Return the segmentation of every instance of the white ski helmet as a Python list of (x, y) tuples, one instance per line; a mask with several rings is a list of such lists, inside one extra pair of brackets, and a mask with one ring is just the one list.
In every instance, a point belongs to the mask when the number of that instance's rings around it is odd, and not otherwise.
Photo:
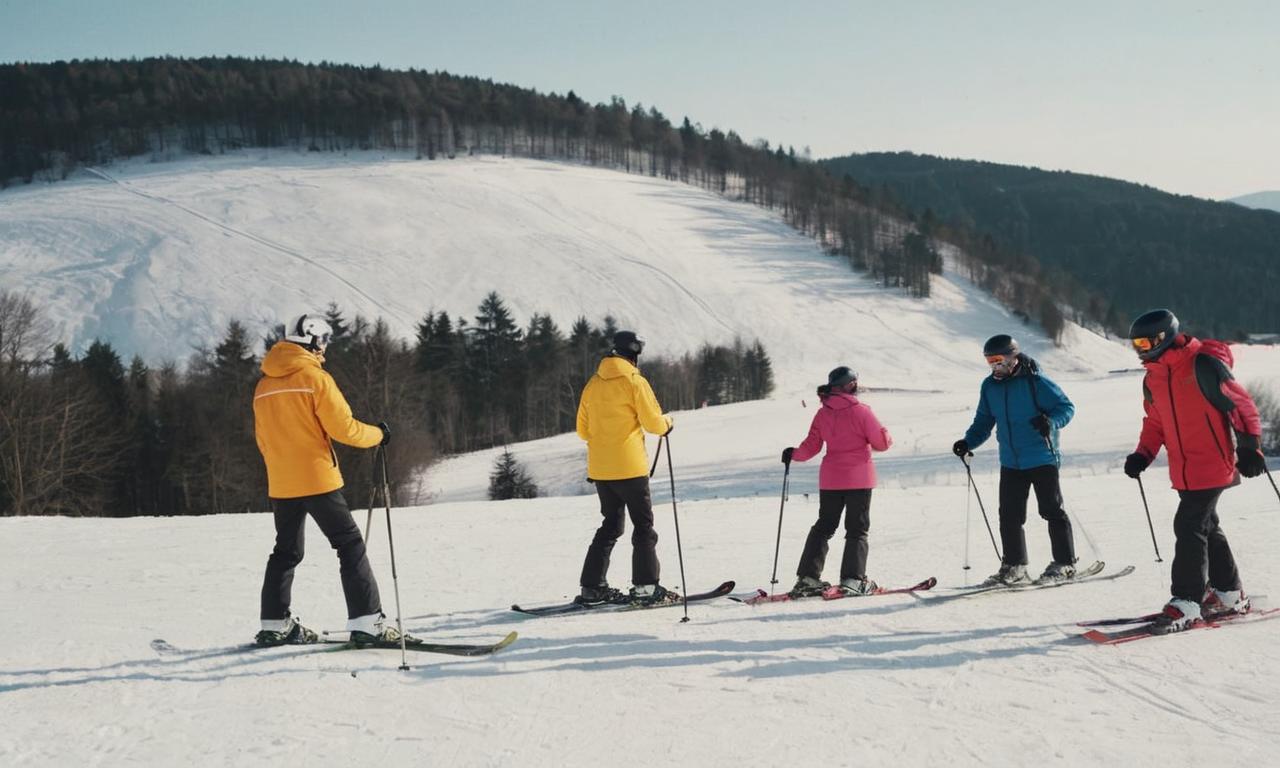
[(332, 328), (324, 316), (320, 314), (303, 314), (291, 320), (285, 328), (285, 340), (301, 345), (314, 351), (323, 351), (329, 344), (333, 333)]

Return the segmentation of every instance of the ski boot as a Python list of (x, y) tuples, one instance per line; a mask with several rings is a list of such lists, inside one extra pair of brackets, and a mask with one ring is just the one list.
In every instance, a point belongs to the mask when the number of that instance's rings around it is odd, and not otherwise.
[(605, 584), (595, 586), (582, 586), (580, 593), (573, 602), (586, 605), (598, 605), (608, 603), (626, 602), (620, 590), (612, 588)]
[(816, 596), (821, 594), (831, 586), (829, 583), (816, 578), (805, 576), (799, 577), (795, 585), (788, 594), (793, 598)]
[(1047, 584), (1060, 582), (1069, 580), (1075, 577), (1076, 573), (1075, 565), (1068, 563), (1060, 563), (1055, 561), (1048, 564), (1042, 573), (1034, 582), (1036, 584)]
[(850, 578), (842, 579), (838, 589), (848, 596), (862, 596), (874, 594), (879, 590), (878, 586), (874, 581), (864, 578)]
[(629, 591), (629, 603), (634, 606), (650, 606), (679, 600), (679, 596), (675, 593), (658, 584), (648, 584), (644, 585), (634, 585)]
[(1188, 629), (1203, 622), (1201, 604), (1181, 598), (1173, 598), (1164, 607), (1160, 617), (1152, 624), (1152, 632), (1159, 634), (1164, 634), (1176, 632)]
[(1209, 620), (1226, 615), (1247, 613), (1251, 608), (1250, 598), (1241, 589), (1229, 590), (1219, 590), (1210, 586), (1202, 603), (1202, 612), (1204, 619)]
[(376, 613), (348, 620), (349, 641), (357, 646), (381, 643), (398, 643), (400, 639), (400, 634), (396, 628), (385, 623), (385, 615), (381, 613)]
[(303, 626), (296, 617), (289, 616), (281, 620), (262, 620), (262, 629), (255, 635), (255, 645), (266, 647), (292, 644), (309, 644), (318, 642), (317, 633)]
[(980, 586), (1017, 586), (1033, 583), (1027, 571), (1025, 565), (1005, 563), (1001, 565), (997, 573), (987, 578)]

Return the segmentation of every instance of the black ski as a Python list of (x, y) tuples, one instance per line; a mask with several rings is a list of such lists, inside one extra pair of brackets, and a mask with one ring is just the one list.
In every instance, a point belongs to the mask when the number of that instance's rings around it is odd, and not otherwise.
[[(407, 651), (434, 653), (470, 657), (491, 655), (511, 645), (517, 638), (517, 632), (512, 631), (496, 643), (486, 644), (466, 644), (433, 642), (411, 636), (406, 637), (405, 647)], [(399, 641), (381, 641), (374, 643), (354, 643), (349, 640), (349, 632), (323, 632), (320, 639), (320, 644), (340, 646), (334, 650), (347, 649), (354, 650), (370, 648), (398, 650), (402, 647)]]
[[(350, 642), (346, 632), (323, 633), (315, 643), (295, 643), (265, 646), (252, 643), (209, 649), (185, 649), (174, 646), (163, 639), (156, 639), (151, 642), (152, 649), (159, 653), (168, 654), (196, 655), (202, 658), (253, 652), (275, 648), (284, 648), (307, 652), (333, 652), (365, 648), (400, 649), (400, 643), (355, 644)], [(483, 656), (495, 653), (512, 644), (517, 638), (517, 633), (513, 631), (494, 644), (463, 644), (431, 642), (411, 637), (407, 639), (405, 650), (461, 656)]]
[[(571, 602), (567, 603), (525, 608), (515, 604), (511, 605), (511, 610), (525, 615), (542, 617), (590, 612), (612, 612), (636, 610), (644, 610), (682, 605), (682, 599), (678, 599), (651, 604), (633, 603), (626, 599), (618, 602), (592, 603)], [(727, 581), (716, 588), (706, 592), (688, 595), (688, 602), (705, 601), (729, 595), (735, 586), (735, 582)]]

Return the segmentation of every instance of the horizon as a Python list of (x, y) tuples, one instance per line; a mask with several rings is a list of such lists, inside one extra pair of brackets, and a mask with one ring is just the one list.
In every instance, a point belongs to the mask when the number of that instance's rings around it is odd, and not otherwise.
[(356, 10), (328, 0), (259, 5), (233, 0), (214, 9), (175, 7), (157, 0), (136, 0), (108, 7), (82, 0), (51, 0), (38, 6), (0, 3), (0, 61), (14, 64), (100, 58), (243, 56), (447, 72), (605, 103), (613, 95), (705, 126), (736, 131), (747, 143), (762, 139), (820, 159), (872, 152), (905, 152), (1103, 176), (1217, 201), (1280, 188), (1280, 157), (1271, 150), (1270, 127), (1280, 122), (1280, 103), (1253, 95), (1280, 92), (1280, 49), (1270, 43), (1268, 30), (1280, 27), (1280, 7), (1256, 1), (1207, 11), (1187, 2), (1115, 7), (1092, 1), (1059, 18), (1056, 11), (997, 1), (976, 11), (933, 2), (904, 9), (810, 1), (780, 14), (762, 2), (739, 4), (731, 17), (712, 6), (679, 7), (679, 23), (637, 24), (622, 6), (574, 4), (535, 10), (500, 1), (465, 6), (390, 0)]

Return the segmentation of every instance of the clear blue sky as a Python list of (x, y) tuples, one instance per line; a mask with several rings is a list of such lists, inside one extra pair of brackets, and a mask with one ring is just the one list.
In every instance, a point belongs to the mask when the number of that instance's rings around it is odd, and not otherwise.
[(206, 0), (0, 0), (0, 62), (161, 55), (248, 55), (443, 70), (604, 101), (615, 94), (679, 118), (813, 151), (814, 158), (876, 150), (902, 150), (1095, 173), (1144, 183), (1171, 191), (1219, 199), (1280, 186), (1280, 3), (1267, 0), (1170, 2), (1000, 0), (996, 2), (756, 2), (620, 2), (579, 0), (539, 2), (366, 0)]

